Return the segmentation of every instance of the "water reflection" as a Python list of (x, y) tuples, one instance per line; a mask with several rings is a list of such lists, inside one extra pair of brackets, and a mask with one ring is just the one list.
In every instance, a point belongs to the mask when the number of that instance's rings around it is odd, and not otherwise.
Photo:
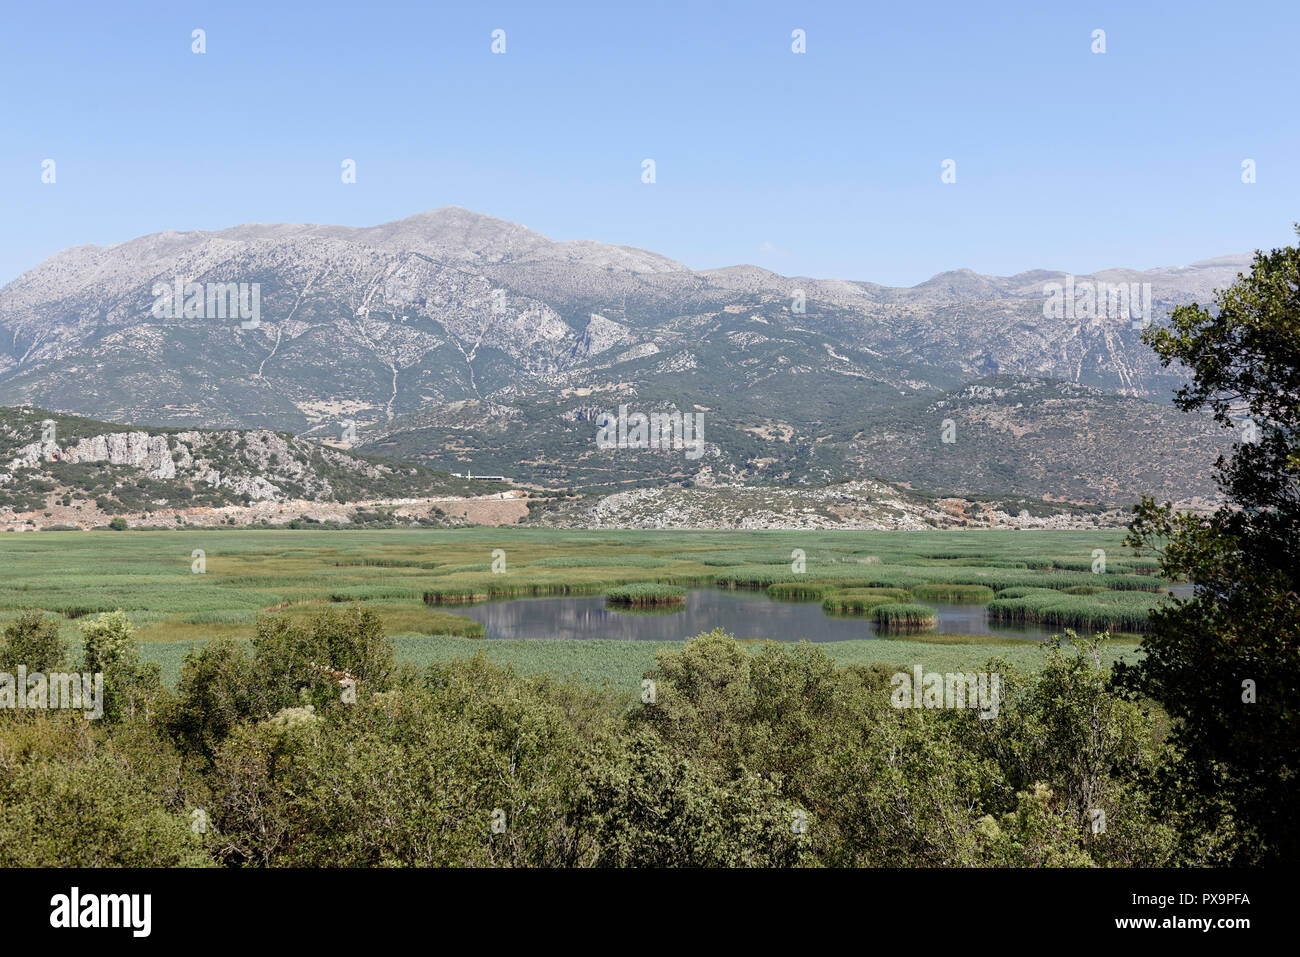
[[(823, 612), (820, 602), (779, 601), (755, 592), (697, 589), (688, 591), (685, 606), (664, 614), (632, 614), (607, 608), (603, 596), (538, 598), (494, 601), (455, 610), (484, 624), (488, 639), (576, 639), (607, 638), (624, 640), (677, 641), (720, 627), (740, 639), (806, 640), (820, 642), (877, 637), (875, 625), (869, 617), (831, 616)], [(1042, 639), (1061, 629), (988, 623), (984, 604), (927, 603), (938, 611), (938, 632), (1019, 637)]]

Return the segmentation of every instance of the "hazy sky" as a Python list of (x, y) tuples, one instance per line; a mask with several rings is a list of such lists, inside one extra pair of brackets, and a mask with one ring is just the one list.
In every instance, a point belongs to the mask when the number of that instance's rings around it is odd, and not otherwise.
[[(700, 268), (752, 262), (785, 274), (913, 284), (952, 267), (1004, 275), (1038, 267), (1084, 272), (1115, 265), (1169, 265), (1290, 242), (1300, 211), (1300, 2), (956, 3), (527, 2), (97, 3), (8, 3), (0, 24), (0, 283), (69, 245), (113, 243), (165, 229), (214, 229), (249, 221), (375, 224), (451, 204), (518, 222), (556, 239), (593, 239), (648, 248)], [(341, 182), (343, 160), (357, 161), (357, 183)], [(195, 28), (206, 30), (206, 54), (191, 52)], [(655, 160), (656, 183), (642, 183), (642, 160)], [(791, 52), (795, 29), (806, 31), (806, 54)], [(945, 159), (956, 162), (956, 183), (940, 182)], [(1245, 159), (1255, 160), (1257, 183), (1241, 182)], [(491, 53), (495, 29), (505, 30), (506, 53)], [(55, 183), (41, 182), (45, 159), (55, 160)], [(1096, 29), (1105, 30), (1106, 53), (1092, 53)]]

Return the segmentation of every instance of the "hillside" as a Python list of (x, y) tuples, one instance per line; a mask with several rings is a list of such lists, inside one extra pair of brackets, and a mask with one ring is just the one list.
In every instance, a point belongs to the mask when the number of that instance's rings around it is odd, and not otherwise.
[(533, 525), (575, 528), (808, 528), (909, 529), (963, 527), (1064, 528), (1112, 527), (1126, 520), (1123, 511), (1005, 495), (944, 497), (872, 479), (784, 487), (707, 481), (686, 487), (636, 488), (621, 492), (576, 494), (519, 491), (499, 482), (467, 481), (428, 468), (340, 450), (286, 434), (260, 430), (124, 429), (109, 423), (23, 407), (0, 409), (0, 531), (101, 527), (120, 516), (134, 529), (216, 525), (375, 526)]
[[(726, 369), (725, 358), (710, 363), (688, 363), (662, 370), (637, 369), (645, 360), (631, 360), (605, 371), (574, 376), (549, 394), (518, 396), (506, 404), (466, 401), (394, 419), (362, 448), (370, 452), (456, 471), (472, 467), (553, 488), (614, 490), (638, 485), (752, 483), (806, 486), (876, 477), (939, 495), (1008, 495), (1098, 504), (1129, 504), (1145, 494), (1190, 505), (1203, 504), (1218, 495), (1210, 470), (1216, 456), (1228, 448), (1231, 438), (1207, 420), (1195, 419), (1168, 406), (1061, 381), (998, 375), (945, 391), (913, 392), (902, 386), (844, 376), (810, 363), (745, 383), (742, 368), (725, 389), (708, 370)], [(616, 414), (621, 404), (647, 411), (685, 412), (702, 415), (704, 445), (696, 459), (679, 450), (596, 447), (600, 414)], [(947, 421), (952, 421), (951, 442), (943, 441)], [(693, 351), (708, 354), (705, 341)]]
[(10, 514), (59, 510), (60, 516), (78, 524), (107, 515), (146, 515), (178, 509), (270, 508), (292, 502), (325, 504), (421, 498), (461, 498), (501, 491), (501, 486), (460, 480), (422, 467), (354, 454), (282, 433), (260, 430), (125, 429), (109, 423), (21, 407), (0, 409), (0, 523)]
[[(1096, 504), (1130, 502), (1141, 493), (1191, 506), (1203, 506), (1219, 496), (1211, 471), (1216, 457), (1229, 451), (1234, 436), (1207, 418), (1194, 418), (1166, 406), (1070, 383), (1019, 376), (996, 376), (976, 381), (936, 397), (918, 397), (876, 418), (855, 434), (841, 433), (834, 438), (845, 441), (847, 461), (861, 471), (938, 495), (998, 495), (1012, 489), (1053, 499)], [(945, 423), (952, 423), (945, 443)]]
[(929, 496), (879, 481), (861, 480), (822, 486), (797, 488), (725, 486), (702, 488), (641, 488), (612, 493), (530, 500), (529, 524), (573, 528), (676, 529), (840, 529), (913, 531), (938, 528), (1076, 529), (1121, 527), (1129, 520), (1127, 511), (1003, 497), (985, 499)]

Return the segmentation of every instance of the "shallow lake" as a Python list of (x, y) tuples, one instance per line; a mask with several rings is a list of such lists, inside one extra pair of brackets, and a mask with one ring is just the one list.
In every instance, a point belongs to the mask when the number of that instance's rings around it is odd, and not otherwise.
[[(695, 589), (687, 592), (685, 607), (670, 613), (642, 613), (610, 610), (602, 596), (537, 598), (495, 601), (448, 609), (483, 623), (488, 639), (578, 639), (601, 638), (660, 641), (681, 640), (720, 627), (739, 639), (805, 640), (820, 642), (878, 637), (871, 617), (828, 616), (818, 601), (775, 600), (760, 592)], [(983, 604), (950, 604), (926, 602), (938, 612), (938, 633), (986, 634), (1040, 639), (1060, 630), (989, 623)], [(889, 637), (906, 636), (893, 631)]]

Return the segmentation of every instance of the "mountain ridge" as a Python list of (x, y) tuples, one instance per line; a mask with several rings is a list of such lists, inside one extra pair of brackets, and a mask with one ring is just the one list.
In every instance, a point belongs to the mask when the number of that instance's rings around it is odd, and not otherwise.
[[(502, 457), (502, 474), (533, 468), (531, 479), (551, 484), (565, 469), (530, 465), (538, 436), (553, 436), (558, 450), (593, 396), (678, 410), (708, 409), (724, 475), (795, 484), (851, 480), (855, 463), (874, 469), (872, 448), (851, 445), (865, 418), (895, 418), (915, 401), (999, 374), (1054, 381), (1167, 405), (1182, 375), (1161, 365), (1130, 316), (1052, 314), (1047, 290), (1072, 275), (1039, 269), (1001, 277), (948, 269), (913, 287), (784, 276), (749, 264), (698, 272), (655, 252), (585, 240), (558, 242), (513, 223), (453, 206), (369, 227), (250, 223), (221, 230), (155, 233), (119, 244), (66, 249), (0, 289), (0, 405), (29, 404), (131, 425), (283, 431), (410, 455), (423, 462), (436, 450), (394, 437), (392, 423), (473, 403), (489, 413), (480, 430), (512, 445), (444, 449), (438, 467), (476, 467), (482, 454)], [(1078, 286), (1106, 282), (1150, 283), (1153, 320), (1230, 282), (1247, 257), (1229, 255), (1186, 266), (1073, 276)], [(256, 291), (257, 317), (212, 311), (213, 291), (234, 283)], [(1170, 488), (1203, 467), (1189, 445), (1181, 457), (1161, 454), (1157, 487)], [(689, 481), (693, 470), (618, 468), (618, 481)], [(1066, 495), (1067, 490), (1046, 488), (1070, 456), (1064, 448), (1021, 492)], [(159, 301), (180, 281), (199, 284), (200, 294), (159, 313)], [(936, 423), (916, 421), (919, 430), (900, 447), (924, 449)], [(915, 484), (925, 466), (919, 453), (905, 457), (914, 473), (890, 477)], [(1133, 499), (1140, 482), (1112, 488), (1119, 500)], [(1120, 432), (1109, 427), (1110, 445), (1094, 453), (1109, 456)]]

